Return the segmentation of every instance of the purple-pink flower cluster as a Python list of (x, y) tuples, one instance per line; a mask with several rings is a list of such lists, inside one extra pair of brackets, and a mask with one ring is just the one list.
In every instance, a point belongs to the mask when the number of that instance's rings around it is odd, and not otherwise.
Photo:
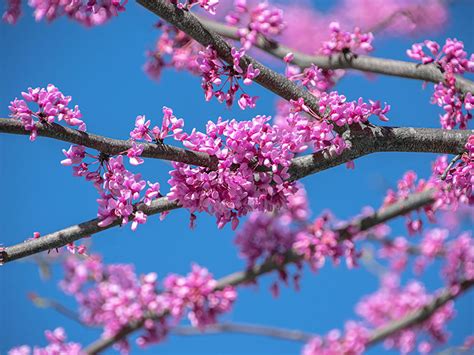
[[(62, 160), (61, 164), (67, 166), (73, 166), (73, 172), (74, 176), (81, 176), (93, 183), (100, 196), (98, 200), (98, 216), (100, 220), (99, 226), (104, 227), (109, 225), (119, 218), (121, 224), (126, 224), (131, 220), (131, 228), (134, 232), (138, 225), (146, 223), (147, 216), (143, 211), (137, 210), (136, 205), (141, 202), (149, 206), (153, 200), (160, 196), (160, 184), (148, 182), (142, 179), (140, 174), (134, 174), (125, 167), (123, 160), (124, 155), (112, 156), (102, 153), (97, 156), (87, 153), (83, 146), (72, 145), (67, 151), (63, 150), (66, 159)], [(132, 165), (138, 165), (144, 161), (139, 157), (143, 148), (134, 142), (131, 149), (122, 153), (128, 156)], [(91, 162), (84, 162), (85, 157), (92, 158)], [(97, 169), (91, 170), (95, 165)]]
[[(119, 12), (125, 11), (125, 6), (128, 0), (29, 0), (28, 5), (34, 9), (34, 16), (37, 21), (45, 19), (50, 22), (62, 16), (65, 16), (86, 26), (94, 26), (103, 24), (113, 17), (117, 16)], [(2, 17), (7, 22), (13, 24), (16, 22), (21, 13), (21, 0), (9, 0), (9, 5), (7, 10)]]
[(171, 315), (174, 317), (177, 323), (181, 319), (186, 312), (192, 325), (202, 329), (209, 325), (216, 324), (218, 315), (228, 312), (236, 298), (237, 294), (233, 287), (227, 286), (218, 290), (218, 284), (208, 270), (193, 263), (191, 272), (185, 276), (181, 276), (174, 274), (169, 275), (164, 281), (164, 293), (167, 299), (167, 306)]
[[(398, 276), (392, 274), (384, 276), (381, 288), (373, 294), (363, 298), (356, 307), (356, 311), (363, 319), (365, 324), (372, 328), (379, 328), (394, 320), (400, 319), (414, 311), (421, 309), (429, 303), (436, 295), (431, 295), (427, 293), (424, 287), (420, 282), (412, 281), (402, 288), (399, 284)], [(445, 324), (454, 317), (454, 306), (452, 302), (448, 302), (437, 310), (429, 319), (410, 328), (406, 328), (385, 340), (384, 345), (388, 348), (397, 348), (402, 354), (406, 354), (416, 349), (417, 343), (424, 333), (430, 337), (432, 346), (435, 343), (443, 343), (447, 340), (448, 334), (445, 328)], [(418, 351), (425, 353), (423, 350), (426, 346), (424, 341), (419, 344)]]
[(338, 355), (342, 354), (355, 355), (363, 354), (365, 350), (369, 335), (369, 333), (367, 329), (358, 323), (353, 321), (348, 321), (345, 325), (345, 330), (342, 335), (339, 330), (335, 329), (331, 331), (324, 337), (316, 336), (311, 339), (302, 349), (302, 355)]
[[(137, 340), (138, 345), (143, 346), (161, 341), (167, 334), (170, 328), (181, 320), (186, 314), (193, 326), (202, 327), (215, 323), (219, 315), (230, 311), (231, 307), (237, 296), (235, 289), (229, 286), (219, 289), (216, 281), (208, 270), (197, 265), (192, 265), (192, 270), (187, 276), (171, 275), (164, 280), (162, 288), (158, 291), (158, 284), (156, 272), (138, 276), (130, 264), (103, 264), (98, 256), (92, 256), (84, 260), (80, 260), (72, 257), (67, 259), (65, 265), (65, 276), (60, 285), (65, 292), (74, 296), (79, 304), (81, 321), (89, 325), (104, 327), (103, 337), (110, 337), (118, 333), (124, 327), (136, 321), (146, 318), (143, 329), (144, 333)], [(127, 340), (123, 339), (117, 345), (123, 351), (127, 351), (129, 347)], [(173, 317), (174, 322), (169, 322), (168, 317)]]
[(143, 140), (147, 142), (152, 142), (163, 143), (163, 140), (168, 137), (173, 137), (177, 140), (182, 140), (183, 135), (184, 119), (179, 119), (173, 114), (173, 110), (167, 107), (163, 107), (163, 118), (161, 127), (155, 126), (150, 129), (151, 120), (146, 120), (145, 116), (137, 116), (135, 122), (135, 128), (130, 133), (130, 137), (134, 140)]
[(329, 24), (330, 34), (330, 40), (322, 42), (322, 46), (320, 50), (320, 53), (328, 56), (341, 53), (346, 54), (350, 53), (355, 54), (367, 54), (373, 50), (372, 43), (374, 37), (371, 32), (363, 33), (359, 27), (354, 28), (353, 32), (342, 31), (338, 22), (333, 22)]
[(269, 39), (282, 33), (286, 26), (283, 20), (283, 11), (280, 9), (270, 5), (267, 1), (260, 2), (255, 6), (249, 6), (246, 0), (235, 0), (234, 3), (233, 9), (225, 18), (228, 24), (233, 25), (237, 25), (238, 29), (237, 33), (244, 49), (247, 50), (256, 44), (258, 37), (262, 36)]
[[(437, 158), (432, 167), (433, 174), (428, 180), (418, 179), (416, 173), (412, 171), (407, 172), (398, 183), (397, 191), (389, 190), (388, 191), (384, 201), (384, 205), (388, 205), (400, 200), (407, 198), (411, 193), (421, 191), (432, 188), (437, 191), (436, 199), (434, 203), (423, 207), (424, 212), (430, 221), (434, 222), (434, 215), (435, 211), (448, 209), (454, 211), (458, 209), (460, 205), (467, 205), (471, 206), (474, 202), (473, 192), (474, 166), (474, 136), (470, 135), (465, 146), (466, 151), (461, 155), (461, 159), (448, 170), (448, 160), (446, 156), (441, 156)], [(410, 234), (414, 234), (422, 230), (422, 217), (414, 218), (408, 214), (407, 227)], [(446, 173), (446, 177), (442, 179), (442, 175)]]
[(9, 24), (15, 24), (21, 15), (22, 14), (21, 5), (21, 0), (7, 0), (7, 8), (3, 14), (2, 16), (2, 20)]
[[(329, 257), (336, 265), (344, 257), (349, 268), (356, 265), (356, 261), (359, 256), (355, 249), (355, 245), (351, 238), (341, 238), (338, 232), (334, 231), (334, 218), (328, 214), (324, 214), (311, 222), (306, 194), (303, 187), (298, 184), (296, 193), (289, 196), (287, 205), (283, 208), (269, 212), (253, 212), (242, 228), (237, 232), (235, 242), (239, 249), (239, 255), (246, 260), (248, 269), (254, 267), (258, 261), (263, 262), (270, 261), (283, 265), (279, 270), (279, 279), (287, 284), (288, 274), (284, 264), (289, 256), (296, 254), (302, 259), (296, 262), (297, 271), (293, 276), (295, 288), (299, 287), (298, 282), (301, 275), (300, 272), (305, 260), (313, 271), (318, 271)], [(272, 291), (274, 295), (278, 295), (278, 285), (275, 281), (272, 285)]]
[(172, 67), (178, 70), (186, 70), (195, 74), (200, 74), (199, 66), (197, 60), (199, 52), (203, 47), (183, 32), (172, 26), (160, 22), (155, 26), (160, 29), (162, 33), (156, 42), (154, 49), (146, 52), (146, 61), (143, 68), (149, 77), (155, 80), (159, 80), (162, 70), (167, 67)]
[(474, 54), (471, 54), (469, 58), (467, 53), (464, 49), (464, 43), (455, 39), (447, 39), (443, 47), (434, 41), (427, 40), (423, 43), (417, 43), (413, 45), (411, 49), (407, 50), (407, 54), (410, 58), (421, 61), (424, 65), (432, 63), (436, 64), (443, 74), (445, 81), (435, 85), (435, 90), (431, 102), (442, 108), (446, 112), (440, 117), (441, 127), (448, 129), (454, 129), (457, 125), (461, 129), (466, 129), (468, 121), (472, 118), (471, 111), (474, 105), (474, 98), (470, 92), (463, 96), (456, 87), (456, 78), (455, 74), (461, 75), (467, 72), (474, 72)]
[[(220, 103), (225, 102), (229, 108), (233, 104), (235, 96), (239, 90), (242, 91), (238, 100), (239, 107), (243, 110), (248, 107), (255, 108), (257, 97), (252, 97), (245, 92), (239, 82), (239, 79), (242, 79), (245, 85), (250, 85), (253, 81), (260, 73), (259, 69), (255, 69), (251, 63), (244, 71), (240, 66), (240, 62), (245, 53), (244, 49), (237, 50), (236, 48), (231, 48), (231, 53), (233, 60), (233, 65), (228, 65), (219, 59), (216, 51), (209, 45), (207, 48), (199, 52), (197, 60), (202, 77), (202, 87), (205, 93), (205, 98), (208, 102), (214, 95)], [(226, 92), (224, 89), (227, 83), (228, 88)], [(215, 86), (220, 86), (216, 90)]]
[[(79, 130), (86, 131), (86, 124), (80, 119), (82, 116), (77, 105), (73, 109), (68, 107), (72, 97), (66, 96), (53, 85), (49, 84), (46, 89), (42, 88), (28, 89), (28, 92), (22, 92), (23, 100), (16, 99), (10, 103), (9, 108), (11, 112), (10, 116), (14, 119), (21, 121), (24, 129), (31, 132), (29, 140), (34, 141), (37, 136), (37, 131), (36, 122), (46, 123), (44, 124), (52, 123), (56, 120), (60, 121), (64, 120), (69, 125), (74, 127), (78, 126)], [(37, 104), (39, 110), (33, 110), (28, 106), (27, 102), (31, 102)]]
[(70, 342), (66, 342), (67, 338), (66, 334), (63, 328), (57, 328), (53, 331), (45, 330), (45, 336), (49, 344), (45, 348), (35, 347), (32, 349), (27, 345), (20, 346), (12, 349), (8, 352), (8, 355), (46, 355), (59, 354), (78, 355), (82, 355), (81, 345), (77, 343)]
[(214, 156), (218, 159), (217, 170), (200, 167), (194, 167), (181, 163), (173, 163), (175, 170), (171, 172), (169, 200), (178, 200), (183, 207), (188, 208), (191, 213), (205, 211), (216, 216), (219, 228), (231, 221), (234, 229), (237, 225), (239, 217), (244, 215), (253, 210), (270, 211), (285, 205), (287, 196), (296, 189), (294, 184), (287, 181), (289, 177), (288, 170), (294, 153), (291, 149), (291, 142), (285, 139), (284, 132), (276, 127), (269, 124), (270, 117), (258, 116), (249, 121), (223, 121), (219, 119), (216, 123), (209, 121), (206, 127), (206, 133), (194, 131), (189, 135), (183, 136), (182, 141), (186, 148), (196, 151), (204, 152)]
[(177, 5), (178, 8), (186, 10), (190, 10), (193, 6), (198, 5), (206, 11), (211, 14), (214, 15), (216, 14), (216, 8), (219, 3), (219, 0), (187, 0), (183, 3), (182, 3), (178, 0), (168, 0), (173, 4)]

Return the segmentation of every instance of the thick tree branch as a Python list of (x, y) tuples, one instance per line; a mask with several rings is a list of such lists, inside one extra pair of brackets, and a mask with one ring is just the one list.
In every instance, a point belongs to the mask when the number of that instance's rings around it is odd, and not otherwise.
[[(397, 60), (378, 58), (364, 55), (350, 56), (341, 54), (332, 56), (314, 55), (309, 55), (294, 50), (279, 43), (259, 36), (255, 46), (277, 58), (283, 59), (285, 55), (291, 52), (295, 55), (292, 63), (300, 67), (305, 68), (314, 64), (319, 67), (325, 69), (352, 69), (369, 73), (373, 73), (438, 83), (445, 80), (443, 74), (435, 64), (422, 65), (415, 63)], [(234, 40), (240, 39), (237, 33), (237, 27), (230, 26), (211, 20), (200, 18), (200, 20), (207, 28), (224, 37)], [(457, 77), (456, 88), (464, 94), (468, 92), (474, 93), (474, 82), (461, 77)]]
[[(91, 148), (107, 154), (114, 155), (125, 151), (132, 147), (132, 140), (120, 140), (97, 135), (81, 131), (54, 123), (48, 124), (37, 122), (36, 126), (39, 136), (47, 137)], [(205, 153), (191, 151), (181, 148), (163, 144), (141, 143), (144, 147), (142, 157), (161, 159), (185, 163), (193, 165), (210, 167), (215, 166), (216, 159)], [(31, 133), (25, 130), (20, 121), (14, 119), (0, 118), (0, 132), (12, 134), (28, 135)]]
[[(468, 137), (472, 132), (468, 131), (454, 131), (435, 129), (409, 128), (397, 128), (375, 127), (366, 126), (363, 130), (353, 130), (346, 138), (352, 143), (352, 148), (345, 151), (340, 156), (330, 156), (327, 152), (323, 151), (294, 159), (290, 171), (292, 180), (300, 179), (311, 174), (342, 164), (350, 160), (378, 151), (411, 151), (418, 152), (422, 151), (438, 153), (449, 153), (456, 154), (462, 152)], [(77, 240), (116, 226), (120, 224), (118, 220), (106, 227), (98, 227), (98, 218), (64, 229), (33, 240), (29, 240), (13, 246), (4, 248), (0, 253), (0, 263), (5, 263), (44, 251), (60, 247)], [(180, 206), (175, 202), (170, 202), (165, 198), (161, 198), (148, 207), (141, 204), (138, 208), (150, 215), (178, 208)]]
[[(452, 154), (462, 153), (468, 138), (474, 132), (465, 130), (449, 130), (425, 128), (399, 127), (385, 127), (365, 125), (360, 127), (354, 126), (352, 131), (347, 131), (342, 135), (351, 145), (351, 149), (347, 150), (338, 156), (332, 156), (327, 152), (323, 151), (296, 158), (293, 161), (291, 168), (292, 179), (295, 180), (306, 176), (344, 163), (374, 152), (422, 152)], [(131, 147), (131, 141), (119, 140), (90, 133), (83, 132), (56, 124), (49, 124), (37, 123), (38, 135), (88, 147), (111, 155), (123, 152)], [(215, 168), (216, 158), (205, 153), (195, 152), (169, 145), (145, 143), (142, 157), (162, 159), (200, 166)], [(0, 118), (0, 132), (5, 133), (25, 135), (29, 134), (16, 119)]]

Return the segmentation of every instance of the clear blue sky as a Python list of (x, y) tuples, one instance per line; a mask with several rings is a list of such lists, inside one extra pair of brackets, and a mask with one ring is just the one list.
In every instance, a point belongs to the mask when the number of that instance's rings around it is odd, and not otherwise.
[[(160, 122), (162, 105), (170, 106), (179, 117), (185, 118), (187, 128), (203, 129), (205, 123), (218, 117), (247, 119), (257, 114), (273, 114), (274, 96), (253, 85), (249, 91), (262, 97), (254, 111), (227, 110), (223, 105), (205, 102), (198, 78), (185, 73), (165, 72), (159, 84), (149, 80), (141, 69), (145, 50), (153, 45), (157, 33), (153, 26), (156, 18), (131, 0), (125, 12), (105, 26), (88, 30), (64, 18), (51, 24), (35, 23), (29, 10), (16, 26), (0, 25), (2, 50), (0, 70), (0, 115), (6, 118), (8, 103), (29, 86), (44, 86), (51, 82), (73, 98), (73, 104), (79, 105), (90, 132), (126, 139), (137, 115), (144, 114), (155, 122)], [(40, 137), (33, 144), (24, 136), (1, 135), (0, 140), (0, 175), (2, 200), (0, 230), (0, 244), (12, 245), (32, 236), (34, 230), (45, 234), (94, 217), (97, 211), (95, 190), (83, 180), (72, 176), (71, 169), (60, 165), (61, 151), (68, 144)], [(245, 263), (238, 258), (233, 241), (233, 232), (227, 227), (222, 231), (217, 230), (213, 216), (199, 215), (195, 231), (188, 230), (188, 212), (181, 210), (173, 212), (161, 223), (155, 215), (134, 234), (128, 227), (106, 231), (93, 237), (92, 249), (101, 254), (107, 263), (134, 263), (138, 273), (156, 271), (162, 279), (168, 272), (187, 273), (193, 261), (208, 267), (217, 278), (243, 268)], [(222, 319), (292, 328), (323, 334), (334, 328), (342, 328), (345, 320), (355, 316), (352, 306), (365, 294), (375, 291), (378, 284), (376, 277), (362, 268), (350, 271), (343, 266), (336, 268), (329, 263), (318, 275), (305, 272), (300, 293), (285, 287), (277, 299), (271, 297), (268, 288), (275, 275), (261, 279), (259, 288), (240, 288), (234, 311)], [(61, 268), (56, 266), (51, 280), (42, 282), (35, 263), (25, 261), (8, 264), (0, 269), (0, 354), (19, 344), (45, 345), (43, 330), (64, 326), (70, 339), (86, 345), (100, 336), (98, 329), (85, 329), (51, 310), (37, 309), (27, 298), (27, 293), (33, 291), (75, 308), (75, 300), (62, 294), (57, 285), (61, 275)], [(313, 216), (329, 208), (341, 219), (358, 213), (364, 205), (379, 206), (386, 188), (393, 185), (406, 170), (413, 169), (423, 176), (427, 175), (434, 155), (386, 153), (373, 155), (357, 160), (354, 172), (340, 167), (303, 179), (311, 201)], [(353, 100), (360, 96), (389, 102), (392, 106), (390, 125), (438, 127), (438, 108), (428, 104), (432, 88), (422, 91), (421, 82), (382, 77), (368, 80), (363, 75), (350, 75), (337, 88)], [(301, 347), (300, 343), (237, 335), (214, 335), (184, 338), (172, 337), (165, 342), (147, 349), (148, 354), (210, 353), (223, 354), (258, 353), (298, 353)], [(432, 39), (443, 41), (447, 36), (464, 40), (468, 51), (473, 52), (472, 1), (458, 1), (452, 7), (452, 22)], [(458, 316), (448, 327), (453, 334), (449, 344), (458, 345), (469, 334), (474, 332), (473, 294), (462, 296), (457, 304)], [(376, 55), (406, 60), (405, 50), (421, 37), (401, 40), (376, 41)], [(163, 162), (148, 159), (140, 169), (146, 179), (160, 181), (165, 191), (170, 166)], [(442, 286), (435, 267), (425, 282), (431, 291)], [(393, 224), (395, 236), (404, 232), (399, 221)]]

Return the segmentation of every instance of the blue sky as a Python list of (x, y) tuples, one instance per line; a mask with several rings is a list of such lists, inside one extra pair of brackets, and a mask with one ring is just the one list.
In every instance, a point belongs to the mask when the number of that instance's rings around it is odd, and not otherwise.
[[(177, 116), (185, 118), (187, 128), (203, 129), (206, 122), (218, 117), (248, 119), (257, 114), (274, 114), (275, 96), (254, 85), (248, 91), (261, 97), (256, 109), (243, 111), (204, 101), (199, 79), (183, 72), (166, 71), (158, 83), (148, 79), (142, 70), (145, 49), (153, 46), (157, 33), (153, 26), (157, 18), (131, 1), (125, 12), (105, 26), (87, 29), (64, 19), (49, 24), (35, 23), (28, 9), (16, 27), (0, 24), (0, 36), (3, 50), (0, 71), (0, 116), (8, 116), (8, 103), (27, 88), (54, 84), (73, 98), (73, 104), (79, 105), (90, 132), (126, 139), (137, 115), (144, 114), (155, 122), (161, 122), (161, 109), (163, 105), (173, 108)], [(3, 203), (1, 209), (0, 244), (11, 245), (31, 237), (35, 230), (45, 234), (96, 217), (96, 190), (83, 180), (72, 176), (71, 169), (60, 165), (61, 151), (68, 144), (41, 137), (31, 144), (25, 136), (1, 135), (0, 140), (0, 178)], [(234, 233), (227, 227), (221, 231), (217, 230), (213, 217), (199, 214), (196, 230), (188, 230), (188, 212), (181, 210), (173, 212), (162, 222), (155, 216), (133, 234), (128, 227), (106, 231), (92, 237), (92, 250), (101, 254), (107, 263), (134, 263), (138, 273), (156, 271), (161, 278), (170, 272), (187, 273), (193, 261), (205, 266), (218, 278), (244, 267), (244, 263), (237, 255), (233, 240)], [(241, 288), (233, 312), (225, 316), (224, 320), (272, 325), (323, 334), (334, 328), (342, 328), (345, 320), (355, 317), (353, 306), (363, 295), (377, 290), (378, 279), (363, 267), (349, 271), (344, 266), (334, 267), (329, 263), (316, 275), (305, 271), (300, 292), (284, 287), (279, 298), (271, 298), (268, 288), (275, 275), (263, 278), (257, 287)], [(56, 266), (51, 280), (42, 282), (35, 263), (26, 261), (12, 263), (0, 268), (0, 354), (18, 344), (45, 345), (43, 330), (64, 326), (70, 339), (86, 345), (101, 336), (97, 329), (86, 329), (50, 310), (36, 308), (27, 298), (28, 291), (55, 299), (71, 307), (75, 306), (74, 300), (61, 292), (56, 284), (62, 275), (60, 267)], [(347, 218), (358, 213), (364, 205), (379, 206), (387, 187), (393, 186), (405, 171), (411, 169), (423, 176), (428, 176), (432, 154), (380, 153), (359, 159), (353, 172), (342, 166), (303, 179), (314, 216), (329, 208), (340, 218)], [(422, 90), (421, 82), (383, 77), (368, 80), (361, 74), (345, 77), (337, 88), (352, 100), (361, 97), (386, 101), (392, 105), (390, 125), (424, 127), (438, 127), (438, 108), (429, 104), (431, 89)], [(300, 352), (301, 343), (238, 335), (211, 335), (185, 338), (172, 337), (165, 342), (147, 349), (147, 354), (178, 354), (201, 353), (231, 354), (250, 353), (260, 354), (273, 353), (286, 354)], [(442, 42), (447, 36), (464, 40), (467, 50), (473, 52), (472, 2), (460, 1), (453, 5), (450, 25), (431, 38)], [(450, 345), (460, 344), (467, 335), (474, 332), (473, 295), (463, 295), (457, 304), (458, 316), (448, 327), (453, 334)], [(422, 35), (416, 38), (377, 41), (375, 55), (406, 60), (405, 51), (413, 42), (425, 39)], [(165, 191), (170, 167), (166, 162), (148, 160), (139, 169), (146, 179), (159, 181)], [(442, 285), (436, 266), (424, 280), (431, 291)], [(394, 236), (404, 233), (401, 221), (393, 223)], [(375, 355), (381, 348), (370, 351)]]

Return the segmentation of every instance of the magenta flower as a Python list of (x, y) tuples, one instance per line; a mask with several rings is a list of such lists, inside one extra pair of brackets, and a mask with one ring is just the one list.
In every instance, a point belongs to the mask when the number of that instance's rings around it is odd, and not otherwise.
[[(14, 99), (9, 107), (11, 112), (10, 116), (22, 122), (24, 129), (31, 132), (30, 139), (32, 141), (36, 140), (37, 133), (36, 122), (47, 123), (53, 123), (56, 119), (59, 121), (63, 120), (69, 125), (74, 127), (78, 126), (78, 130), (85, 131), (86, 127), (85, 123), (80, 119), (82, 116), (77, 105), (72, 109), (68, 107), (71, 100), (71, 96), (64, 96), (54, 85), (49, 84), (46, 89), (42, 88), (28, 89), (28, 92), (22, 92), (22, 95), (25, 100)], [(34, 111), (29, 108), (26, 102), (32, 102), (38, 105), (38, 110)]]

